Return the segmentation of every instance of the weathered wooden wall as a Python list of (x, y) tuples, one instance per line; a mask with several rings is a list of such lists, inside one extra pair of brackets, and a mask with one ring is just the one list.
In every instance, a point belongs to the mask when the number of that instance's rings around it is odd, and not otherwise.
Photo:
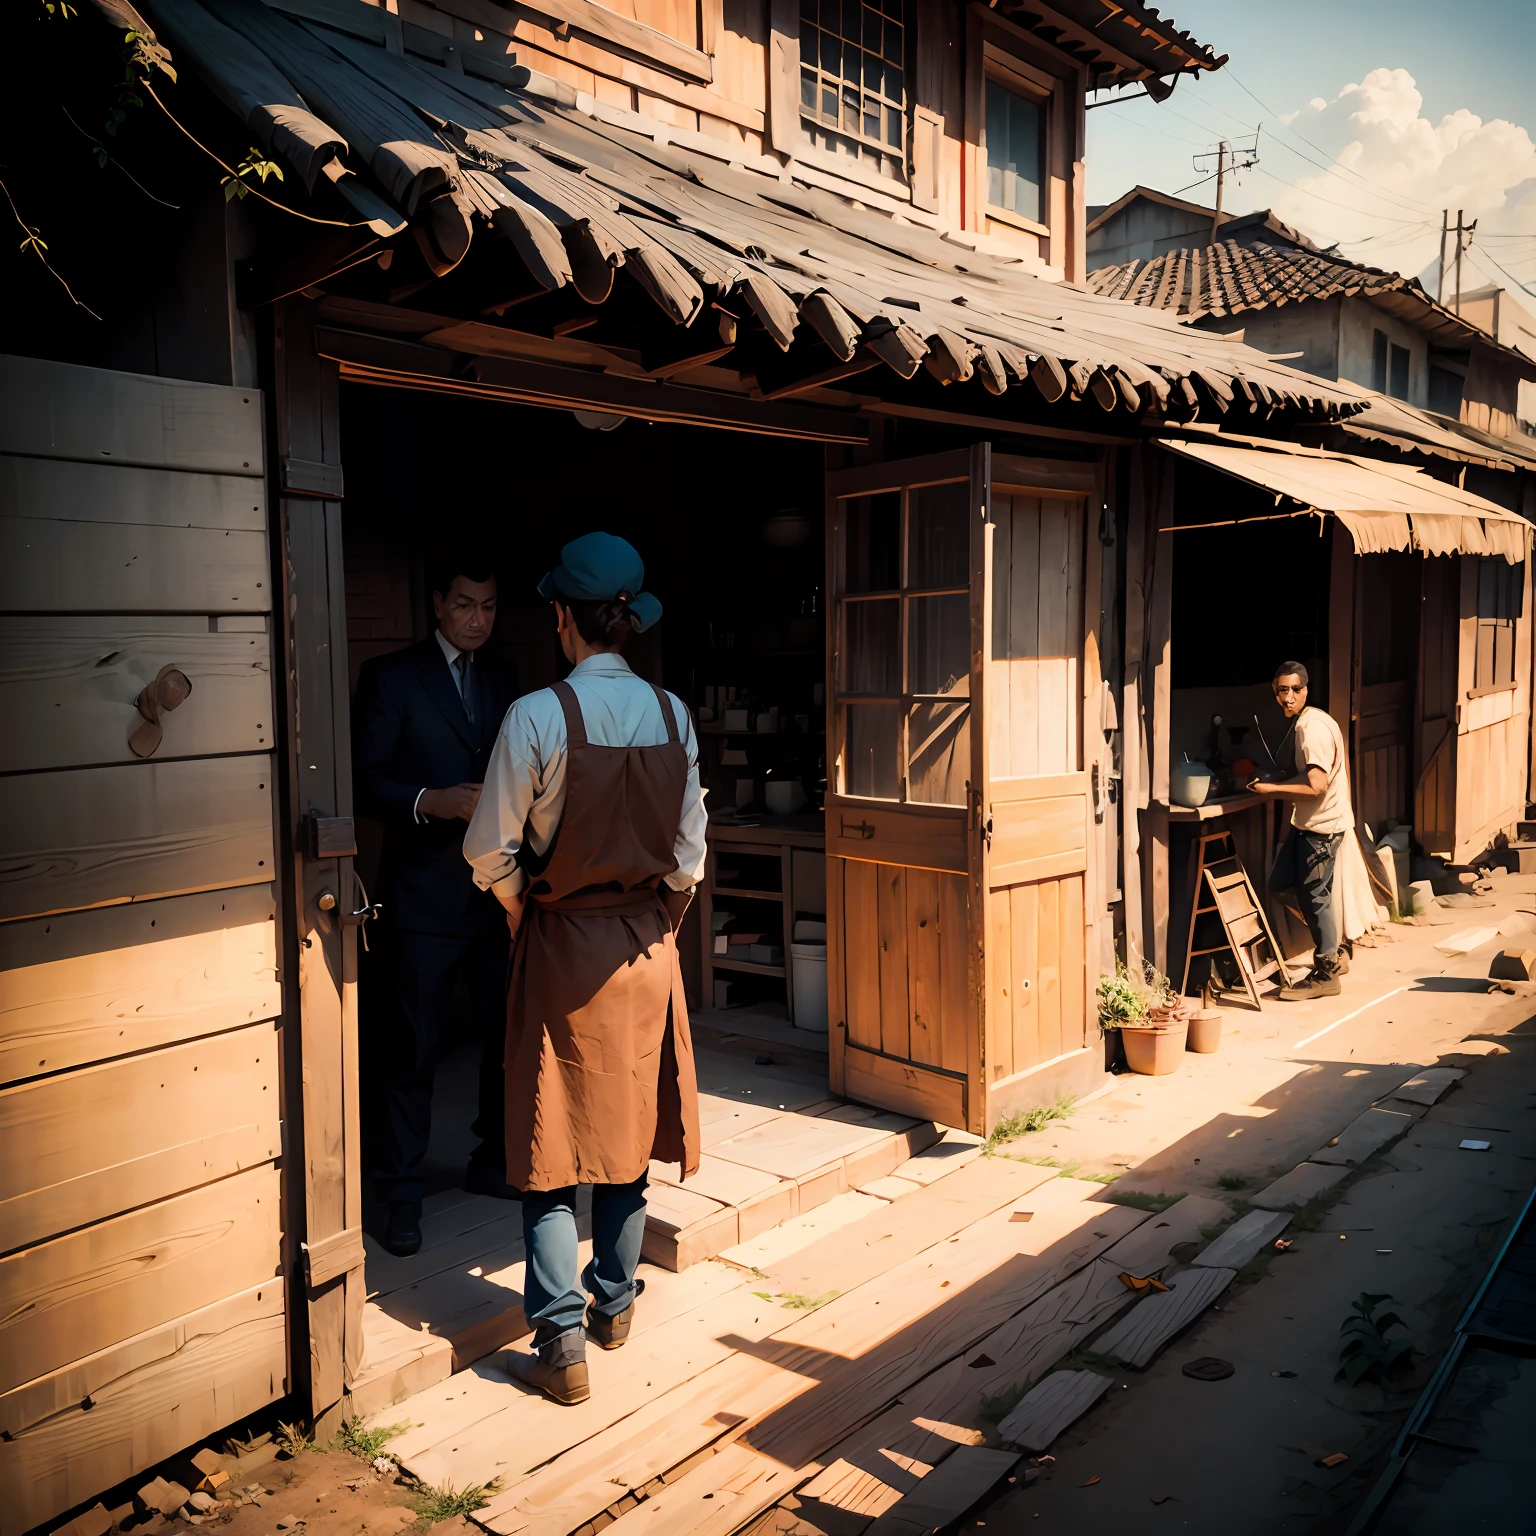
[[(0, 1532), (19, 1533), (284, 1394), (288, 1372), (280, 1190), (280, 995), (274, 911), (274, 715), (261, 396), (255, 390), (191, 384), (15, 358), (0, 358), (0, 690), (8, 724), (0, 758), (0, 1144)], [(138, 692), (169, 662), (193, 682), (148, 761), (128, 750)]]

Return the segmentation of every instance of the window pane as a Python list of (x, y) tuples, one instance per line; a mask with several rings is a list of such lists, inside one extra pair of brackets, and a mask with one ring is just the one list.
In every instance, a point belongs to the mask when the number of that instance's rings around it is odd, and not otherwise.
[(1409, 391), (1410, 352), (1407, 348), (1392, 344), (1389, 394), (1397, 398), (1407, 400)]
[(863, 46), (867, 50), (879, 55), (882, 47), (882, 18), (877, 10), (866, 8), (863, 15)]
[(855, 592), (894, 590), (900, 586), (900, 567), (899, 563), (901, 516), (900, 493), (895, 491), (844, 501), (845, 553), (844, 591)]
[(850, 704), (843, 706), (844, 736), (842, 759), (842, 791), (845, 795), (894, 800), (898, 798), (900, 709), (896, 704)]
[(843, 642), (841, 646), (838, 685), (841, 693), (895, 695), (901, 693), (900, 654), (900, 599), (893, 598), (843, 603)]
[(908, 588), (964, 587), (968, 584), (970, 487), (968, 480), (913, 489), (909, 494)]
[(801, 92), (802, 106), (814, 112), (816, 103), (816, 78), (811, 72), (802, 72), (801, 85)]
[(902, 145), (903, 141), (902, 129), (903, 121), (901, 113), (894, 107), (888, 107), (886, 111), (887, 121), (887, 142), (892, 146), (899, 149)]
[(1372, 369), (1372, 388), (1379, 392), (1387, 391), (1388, 375), (1388, 342), (1385, 332), (1376, 329), (1373, 334)]
[(970, 777), (970, 712), (967, 704), (925, 704), (912, 705), (908, 722), (908, 750), (907, 799), (912, 802), (964, 806), (967, 781)]
[(910, 693), (967, 697), (969, 682), (969, 594), (962, 593), (946, 596), (908, 599), (908, 683)]
[(1042, 181), (1043, 112), (1040, 104), (1009, 90), (995, 80), (986, 81), (986, 144), (989, 201), (1037, 222), (1042, 219)]

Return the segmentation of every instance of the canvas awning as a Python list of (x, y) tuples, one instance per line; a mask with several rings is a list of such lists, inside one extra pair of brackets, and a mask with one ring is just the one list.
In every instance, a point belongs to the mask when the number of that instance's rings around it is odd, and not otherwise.
[(1358, 554), (1415, 549), (1426, 555), (1453, 554), (1500, 555), (1513, 564), (1526, 559), (1533, 529), (1524, 519), (1473, 493), (1434, 479), (1419, 468), (1295, 445), (1244, 438), (1240, 443), (1160, 436), (1157, 446), (1300, 504), (1301, 510), (1335, 516), (1349, 531)]

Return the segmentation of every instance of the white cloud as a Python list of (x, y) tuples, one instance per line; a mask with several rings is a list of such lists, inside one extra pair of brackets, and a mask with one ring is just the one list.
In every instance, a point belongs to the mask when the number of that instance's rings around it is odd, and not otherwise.
[[(1345, 254), (1373, 265), (1414, 273), (1433, 266), (1438, 254), (1440, 209), (1480, 219), (1480, 233), (1536, 235), (1536, 147), (1525, 127), (1500, 119), (1485, 122), (1465, 107), (1432, 122), (1423, 115), (1423, 98), (1412, 75), (1402, 69), (1379, 68), (1345, 87), (1331, 101), (1318, 96), (1284, 119), (1292, 132), (1280, 137), (1316, 159), (1308, 144), (1295, 144), (1296, 133), (1333, 159), (1332, 173), (1310, 168), (1272, 146), (1262, 160), (1294, 187), (1271, 182), (1275, 212), (1325, 244), (1338, 239)], [(1489, 239), (1487, 247), (1493, 256), (1528, 277), (1531, 264), (1514, 265), (1536, 250), (1536, 244)], [(1492, 279), (1463, 276), (1469, 287)]]

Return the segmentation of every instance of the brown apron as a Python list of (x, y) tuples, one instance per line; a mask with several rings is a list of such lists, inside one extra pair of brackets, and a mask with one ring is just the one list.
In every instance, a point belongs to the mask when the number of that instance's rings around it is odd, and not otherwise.
[(579, 1183), (628, 1183), (640, 1177), (652, 1159), (682, 1163), (685, 1175), (697, 1171), (700, 1142), (694, 1062), (674, 933), (656, 888), (677, 867), (674, 850), (689, 770), (670, 699), (656, 688), (669, 739), (656, 747), (605, 747), (588, 742), (576, 693), (564, 682), (554, 685), (567, 725), (567, 759), (563, 815), (547, 856), (522, 860), (532, 877), (524, 917), (513, 951), (505, 1058), (507, 1181), (522, 1190), (553, 1190)]

